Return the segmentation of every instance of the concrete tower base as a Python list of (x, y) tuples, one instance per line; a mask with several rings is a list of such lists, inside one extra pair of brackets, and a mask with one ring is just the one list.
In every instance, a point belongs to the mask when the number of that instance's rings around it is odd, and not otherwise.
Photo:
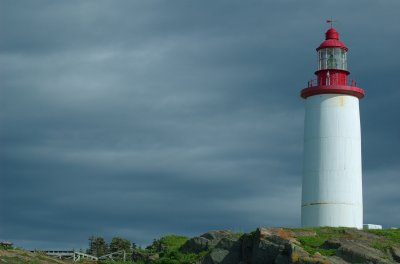
[(361, 141), (359, 106), (359, 99), (353, 95), (333, 94), (318, 94), (306, 98), (304, 145), (303, 181), (302, 192), (302, 226), (337, 226), (363, 228), (362, 182)]

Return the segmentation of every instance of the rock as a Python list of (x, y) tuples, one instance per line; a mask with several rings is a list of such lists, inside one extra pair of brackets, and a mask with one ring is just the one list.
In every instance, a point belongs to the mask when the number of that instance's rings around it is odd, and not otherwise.
[(340, 257), (344, 260), (351, 263), (391, 263), (383, 258), (386, 256), (380, 251), (374, 248), (372, 248), (365, 244), (359, 241), (347, 240), (340, 240), (341, 245), (338, 249), (336, 255)]
[(213, 247), (214, 246), (219, 243), (219, 242), (222, 238), (231, 237), (233, 236), (233, 233), (230, 231), (226, 230), (223, 230), (219, 231), (211, 231), (199, 236), (209, 240), (209, 246)]
[(268, 229), (264, 228), (258, 228), (256, 231), (252, 250), (251, 263), (257, 264), (258, 263), (294, 263), (301, 263), (302, 260), (309, 257), (309, 255), (304, 249), (299, 246), (299, 242), (293, 237), (294, 233), (290, 231), (288, 232), (280, 228), (272, 228)]
[(390, 249), (390, 253), (394, 261), (399, 262), (400, 262), (400, 248), (392, 246)]
[(306, 257), (301, 259), (297, 262), (294, 263), (305, 264), (328, 264), (332, 263), (328, 260), (323, 258), (311, 257)]
[(333, 264), (348, 264), (349, 262), (344, 261), (344, 260), (337, 256), (332, 256), (327, 259)]
[[(212, 250), (201, 260), (200, 264), (262, 264), (266, 263), (281, 264), (324, 264), (373, 263), (382, 264), (400, 260), (400, 249), (397, 247), (392, 247), (386, 254), (370, 246), (371, 240), (382, 239), (381, 237), (361, 231), (349, 229), (350, 230), (339, 230), (338, 237), (331, 238), (324, 242), (321, 248), (337, 250), (335, 256), (326, 257), (317, 252), (312, 257), (308, 252), (303, 249), (301, 244), (296, 240), (296, 236), (317, 236), (316, 232), (307, 230), (295, 231), (286, 230), (281, 228), (264, 228), (260, 227), (254, 232), (242, 236), (238, 239), (233, 236), (229, 231), (215, 231), (209, 232), (199, 237), (185, 246), (191, 250), (198, 250), (206, 245)], [(386, 259), (388, 254), (391, 260)], [(191, 243), (195, 245), (188, 245)]]
[(231, 238), (223, 237), (219, 242), (215, 247), (215, 248), (231, 250), (235, 250), (239, 251), (240, 249), (240, 243), (237, 238)]
[(274, 263), (277, 264), (290, 264), (291, 262), (290, 258), (288, 256), (282, 255), (278, 255), (277, 258), (276, 258)]
[(196, 254), (202, 251), (208, 250), (209, 248), (210, 240), (207, 239), (203, 237), (196, 237), (189, 239), (185, 244), (184, 243), (180, 249), (181, 252), (186, 253), (196, 253)]
[(263, 239), (263, 240), (256, 241), (256, 245), (253, 247), (252, 262), (252, 263), (257, 264), (269, 263), (273, 263), (276, 258), (280, 255), (285, 255), (281, 253), (283, 253), (285, 249), (285, 245), (283, 244), (271, 242), (271, 241)]
[[(274, 260), (280, 255), (285, 255), (283, 253), (285, 249), (285, 244), (283, 239), (277, 236), (278, 232), (278, 229), (268, 228), (270, 229), (259, 227), (256, 231), (254, 235), (253, 243), (252, 248), (252, 253), (250, 259), (250, 263), (256, 264), (260, 263), (274, 263)], [(283, 261), (282, 258), (281, 256), (280, 261)]]
[[(225, 259), (229, 253), (229, 251), (228, 250), (220, 249), (215, 249), (211, 251), (211, 252), (204, 256), (203, 261), (202, 260), (201, 264), (210, 264), (229, 263), (231, 262), (226, 262)], [(231, 264), (237, 263), (239, 262), (234, 262)]]
[[(367, 240), (351, 240), (340, 238), (332, 238), (325, 241), (322, 247), (328, 249), (337, 249), (336, 258), (328, 258), (335, 263), (344, 263), (348, 262), (353, 263), (389, 263), (385, 258), (385, 254), (376, 249), (369, 246)], [(371, 238), (368, 233), (364, 232), (360, 232), (359, 238), (361, 236), (367, 238)], [(350, 230), (354, 234), (356, 234), (355, 231)], [(343, 260), (340, 262), (339, 257)]]
[(218, 244), (223, 238), (228, 238), (233, 237), (233, 233), (229, 231), (224, 230), (222, 231), (211, 231), (204, 234), (198, 237), (195, 237), (188, 240), (185, 244), (181, 246), (180, 251), (184, 253), (196, 253), (196, 254), (202, 251), (208, 250), (212, 248)]
[(254, 241), (255, 232), (253, 232), (249, 234), (245, 234), (240, 238), (242, 242), (241, 245), (241, 251), (242, 261), (245, 263), (251, 263), (252, 254)]
[(309, 257), (308, 251), (307, 253), (301, 246), (300, 246), (292, 244), (291, 247), (289, 254), (290, 254), (291, 260), (291, 261), (295, 263), (297, 261), (301, 259)]
[(382, 238), (378, 235), (367, 232), (360, 230), (351, 228), (343, 230), (345, 231), (343, 232), (348, 235), (350, 235), (346, 237), (350, 238), (355, 239), (353, 238), (363, 237), (369, 239), (378, 239)]
[(301, 257), (297, 263), (317, 264), (331, 264), (332, 262), (327, 258), (323, 256), (318, 252), (317, 252), (311, 257)]
[(228, 250), (229, 252), (225, 257), (223, 262), (221, 263), (228, 263), (226, 264), (235, 263), (239, 263), (241, 260), (241, 241), (236, 238), (231, 237), (233, 238), (222, 238), (219, 243), (214, 247), (217, 249)]
[(241, 262), (241, 256), (240, 252), (241, 246), (241, 242), (237, 238), (233, 238), (223, 237), (220, 241), (211, 252), (206, 255), (203, 259), (202, 264), (235, 264)]
[(327, 240), (323, 243), (322, 248), (329, 249), (338, 249), (342, 244), (341, 240), (337, 238), (332, 238)]

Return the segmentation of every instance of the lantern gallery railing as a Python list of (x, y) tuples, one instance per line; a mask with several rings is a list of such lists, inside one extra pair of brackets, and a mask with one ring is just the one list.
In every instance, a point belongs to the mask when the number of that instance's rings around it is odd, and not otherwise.
[(340, 85), (351, 86), (357, 86), (357, 82), (354, 80), (349, 81), (345, 81), (335, 78), (323, 78), (325, 79), (316, 80), (318, 79), (313, 79), (309, 81), (307, 86), (308, 88), (312, 87), (321, 86)]

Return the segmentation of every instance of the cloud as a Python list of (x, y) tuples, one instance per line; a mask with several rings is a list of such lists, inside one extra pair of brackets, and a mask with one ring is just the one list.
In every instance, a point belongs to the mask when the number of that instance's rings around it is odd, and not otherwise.
[[(349, 58), (350, 70), (368, 95), (361, 102), (363, 137), (365, 220), (388, 226), (396, 225), (399, 216), (381, 219), (395, 207), (400, 198), (388, 182), (396, 182), (394, 177), (399, 159), (399, 132), (397, 103), (400, 98), (396, 83), (399, 64), (393, 51), (398, 40), (398, 16), (394, 12), (399, 3), (393, 1), (384, 6), (358, 1), (351, 2), (301, 4), (290, 1), (244, 3), (240, 1), (218, 2), (148, 2), (72, 1), (60, 3), (44, 1), (34, 3), (9, 1), (2, 4), (0, 27), (3, 36), (0, 40), (0, 145), (1, 184), (0, 189), (0, 237), (28, 248), (43, 248), (86, 247), (88, 235), (95, 234), (110, 238), (117, 234), (143, 245), (162, 234), (175, 233), (194, 235), (213, 229), (251, 230), (258, 226), (299, 226), (303, 124), (304, 112), (299, 92), (315, 72), (315, 48), (323, 38), (326, 27), (324, 20), (333, 14), (340, 14), (338, 26), (342, 39), (350, 48)], [(379, 177), (381, 183), (376, 185), (375, 177)]]

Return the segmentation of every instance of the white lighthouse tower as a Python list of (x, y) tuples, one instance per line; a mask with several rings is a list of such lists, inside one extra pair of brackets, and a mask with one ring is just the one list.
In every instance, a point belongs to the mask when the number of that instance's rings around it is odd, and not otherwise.
[(301, 95), (305, 100), (304, 160), (303, 169), (301, 218), (302, 226), (317, 226), (348, 227), (363, 228), (362, 177), (361, 146), (360, 116), (359, 111), (359, 99), (364, 98), (364, 90), (357, 87), (354, 81), (349, 83), (348, 79), (347, 56), (348, 49), (339, 39), (339, 34), (332, 26), (326, 33), (326, 38), (317, 49), (318, 55), (318, 68), (315, 74), (318, 79), (309, 81), (308, 86), (301, 91)]

